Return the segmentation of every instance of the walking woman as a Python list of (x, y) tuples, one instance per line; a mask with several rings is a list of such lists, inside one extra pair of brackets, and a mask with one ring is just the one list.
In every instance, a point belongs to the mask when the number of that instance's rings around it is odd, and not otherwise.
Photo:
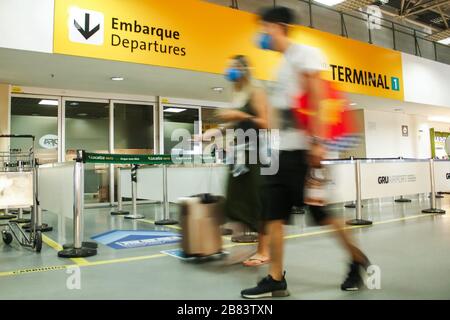
[[(262, 185), (261, 167), (258, 148), (262, 147), (259, 139), (251, 139), (239, 144), (239, 139), (235, 139), (233, 143), (232, 152), (228, 152), (228, 158), (234, 160), (231, 166), (228, 182), (225, 209), (226, 214), (229, 219), (240, 222), (254, 232), (259, 232), (258, 252), (248, 260), (244, 261), (244, 265), (255, 265), (267, 263), (269, 259), (267, 253), (261, 250), (268, 248), (264, 228), (262, 213), (262, 198), (261, 193)], [(257, 84), (252, 78), (249, 63), (246, 57), (242, 55), (236, 55), (231, 59), (229, 67), (226, 72), (226, 78), (233, 83), (233, 96), (231, 108), (220, 110), (216, 115), (235, 130), (240, 129), (247, 133), (254, 129), (257, 134), (259, 129), (268, 129), (268, 105), (264, 89)], [(258, 155), (256, 164), (249, 161), (250, 153)]]

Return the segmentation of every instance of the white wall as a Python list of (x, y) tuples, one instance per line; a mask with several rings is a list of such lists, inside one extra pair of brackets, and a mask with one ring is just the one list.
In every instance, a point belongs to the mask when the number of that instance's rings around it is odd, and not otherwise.
[(404, 100), (410, 102), (432, 105), (450, 107), (450, 65), (444, 64), (407, 54), (402, 53), (402, 59), (404, 94)]
[[(400, 113), (369, 110), (364, 110), (366, 157), (370, 158), (387, 157), (422, 158), (427, 158), (431, 157), (431, 150), (429, 129), (434, 127), (436, 131), (450, 132), (450, 124), (446, 123), (432, 122), (428, 121), (427, 117)], [(408, 136), (404, 137), (401, 130), (403, 124), (408, 126)]]
[(15, 49), (35, 51), (51, 53), (53, 50), (53, 31), (54, 9), (54, 0), (0, 0), (0, 47)]

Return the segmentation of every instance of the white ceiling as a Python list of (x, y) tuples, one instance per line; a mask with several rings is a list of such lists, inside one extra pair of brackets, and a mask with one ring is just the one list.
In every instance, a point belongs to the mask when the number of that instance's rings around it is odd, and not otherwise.
[[(224, 102), (229, 101), (230, 95), (230, 88), (223, 75), (197, 72), (179, 69), (144, 65), (70, 56), (32, 52), (0, 48), (0, 82), (23, 86), (99, 92), (106, 92), (136, 95), (149, 95)], [(349, 94), (350, 100), (358, 104), (352, 108), (361, 108), (426, 116), (432, 115), (450, 117), (450, 108), (411, 103), (356, 94)], [(111, 76), (123, 76), (125, 81), (110, 81)], [(224, 92), (220, 93), (214, 92), (211, 87), (225, 87)]]
[(384, 111), (389, 112), (396, 112), (415, 115), (428, 116), (440, 116), (450, 118), (450, 108), (444, 107), (440, 107), (429, 105), (406, 102), (392, 99), (380, 98), (363, 95), (355, 94), (349, 94), (349, 99), (353, 102), (357, 104), (351, 108), (362, 108), (372, 110)]
[[(227, 82), (222, 75), (177, 69), (111, 61), (54, 54), (50, 54), (0, 48), (0, 82), (23, 86), (104, 92), (175, 97), (204, 100), (227, 101), (230, 91)], [(225, 87), (224, 92), (220, 93), (214, 92), (211, 87)], [(119, 76), (124, 77), (125, 81), (111, 81), (112, 76)]]

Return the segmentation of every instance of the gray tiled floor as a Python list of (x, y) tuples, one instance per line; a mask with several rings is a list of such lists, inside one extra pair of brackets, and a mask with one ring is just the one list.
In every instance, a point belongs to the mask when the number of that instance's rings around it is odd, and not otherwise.
[[(333, 237), (333, 233), (324, 233), (328, 229), (310, 225), (306, 215), (294, 215), (293, 223), (286, 228), (287, 234), (296, 235), (286, 242), (286, 264), (288, 284), (293, 299), (450, 299), (450, 279), (447, 274), (450, 269), (450, 215), (434, 216), (421, 215), (420, 210), (429, 206), (427, 197), (415, 198), (412, 203), (403, 204), (393, 203), (391, 198), (380, 203), (376, 200), (365, 203), (363, 215), (376, 223), (371, 227), (351, 230), (372, 261), (381, 268), (381, 290), (366, 290), (356, 293), (340, 292), (339, 285), (346, 272), (346, 254)], [(239, 292), (242, 288), (250, 286), (267, 273), (267, 266), (258, 268), (246, 268), (239, 265), (225, 266), (221, 261), (199, 264), (186, 263), (171, 257), (158, 255), (161, 250), (178, 247), (174, 245), (117, 250), (99, 244), (99, 255), (87, 259), (88, 265), (81, 267), (81, 290), (70, 290), (65, 286), (69, 275), (65, 269), (22, 273), (10, 275), (9, 271), (68, 265), (74, 265), (73, 261), (56, 257), (56, 250), (45, 244), (40, 255), (22, 248), (15, 243), (8, 247), (0, 242), (0, 299), (239, 299)], [(147, 222), (126, 220), (119, 216), (111, 217), (107, 208), (85, 210), (85, 238), (114, 229), (175, 230), (155, 226), (150, 222), (161, 217), (161, 207), (157, 204), (139, 206), (139, 211), (146, 215)], [(45, 234), (60, 244), (71, 242), (72, 225), (55, 214), (46, 212), (44, 216), (46, 222), (55, 227), (54, 231)], [(354, 209), (347, 209), (337, 206), (334, 214), (353, 219)], [(232, 252), (253, 250), (253, 246), (227, 248)], [(450, 197), (438, 201), (445, 209), (450, 209)], [(176, 206), (172, 206), (172, 215), (177, 216)], [(143, 257), (136, 261), (129, 261), (133, 257)]]

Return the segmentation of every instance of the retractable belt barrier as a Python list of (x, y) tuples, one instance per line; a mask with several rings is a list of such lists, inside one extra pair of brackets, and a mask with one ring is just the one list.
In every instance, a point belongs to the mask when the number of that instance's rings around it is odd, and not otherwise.
[(197, 163), (214, 163), (215, 158), (210, 156), (196, 155), (184, 155), (180, 156), (167, 154), (139, 155), (88, 153), (83, 150), (77, 150), (75, 161), (74, 176), (74, 219), (73, 234), (74, 243), (70, 245), (65, 245), (63, 250), (58, 252), (58, 256), (66, 258), (87, 257), (92, 256), (97, 254), (97, 244), (90, 242), (82, 242), (83, 238), (84, 184), (84, 167), (85, 163), (115, 164), (127, 164), (131, 165), (132, 201), (132, 214), (123, 210), (120, 189), (118, 197), (118, 210), (110, 213), (116, 215), (120, 214), (129, 219), (137, 219), (145, 217), (137, 214), (137, 170), (140, 165), (162, 165), (163, 169), (163, 209), (164, 215), (163, 219), (155, 222), (158, 225), (163, 225), (178, 224), (176, 220), (170, 219), (169, 212), (168, 190), (167, 179), (167, 165), (175, 165)]

